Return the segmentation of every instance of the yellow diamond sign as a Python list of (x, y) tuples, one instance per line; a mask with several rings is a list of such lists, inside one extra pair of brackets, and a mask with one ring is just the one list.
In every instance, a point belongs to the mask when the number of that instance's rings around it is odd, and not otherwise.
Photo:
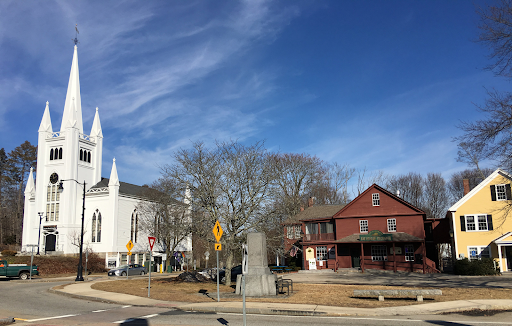
[(218, 220), (217, 220), (215, 224), (213, 229), (213, 233), (218, 243), (219, 241), (220, 243), (221, 236), (222, 238), (223, 231), (221, 226)]
[(134, 246), (133, 242), (131, 240), (127, 243), (126, 248), (127, 248), (130, 253), (131, 251)]

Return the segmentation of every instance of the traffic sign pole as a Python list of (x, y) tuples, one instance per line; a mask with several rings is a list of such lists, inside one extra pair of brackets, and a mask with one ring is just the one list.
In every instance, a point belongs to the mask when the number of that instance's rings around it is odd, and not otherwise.
[(150, 250), (149, 267), (149, 273), (148, 290), (148, 298), (150, 297), (151, 279), (151, 268), (152, 262), (151, 264), (152, 254), (152, 250)]
[(148, 237), (149, 244), (150, 248), (150, 255), (148, 268), (149, 270), (148, 291), (148, 298), (150, 297), (151, 279), (152, 260), (152, 251), (156, 238), (154, 237)]
[(212, 230), (217, 242), (215, 245), (215, 248), (217, 260), (217, 299), (219, 303), (220, 301), (219, 288), (219, 281), (220, 283), (219, 276), (219, 251), (221, 251), (221, 244), (219, 243), (223, 233), (223, 230), (221, 226), (219, 221), (217, 220)]
[(219, 285), (219, 251), (216, 251), (217, 265), (217, 298), (218, 302), (220, 302)]

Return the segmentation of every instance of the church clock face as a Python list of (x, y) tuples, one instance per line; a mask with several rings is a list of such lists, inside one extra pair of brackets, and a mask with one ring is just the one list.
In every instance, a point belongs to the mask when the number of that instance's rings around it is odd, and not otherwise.
[(53, 184), (57, 183), (59, 179), (59, 177), (57, 173), (52, 173), (50, 177), (50, 182)]

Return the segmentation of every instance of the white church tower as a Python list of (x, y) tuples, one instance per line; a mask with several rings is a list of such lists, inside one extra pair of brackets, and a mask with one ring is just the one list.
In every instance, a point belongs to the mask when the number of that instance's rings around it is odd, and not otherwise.
[[(110, 178), (101, 178), (103, 136), (97, 107), (90, 134), (85, 134), (83, 129), (77, 49), (76, 42), (74, 51), (60, 131), (53, 132), (48, 101), (45, 108), (38, 133), (38, 145), (36, 181), (31, 168), (25, 191), (25, 210), (23, 224), (22, 251), (30, 251), (28, 245), (39, 245), (38, 252), (46, 254), (77, 254), (80, 237), (82, 218), (82, 201), (85, 190), (84, 239), (84, 247), (104, 257), (106, 266), (113, 267), (130, 262), (141, 263), (145, 261), (149, 248), (147, 236), (140, 227), (138, 205), (145, 200), (145, 192), (147, 188), (119, 181), (115, 158), (110, 171)], [(178, 245), (178, 251), (190, 254), (192, 250), (191, 236)], [(153, 259), (161, 261), (167, 259), (159, 252), (165, 252), (165, 248), (159, 243), (154, 250)], [(127, 252), (126, 244), (131, 240), (134, 245), (131, 257)], [(186, 198), (191, 197), (188, 191)], [(61, 183), (63, 190), (59, 191)], [(190, 200), (185, 203), (190, 205)]]
[[(38, 133), (37, 169), (35, 186), (31, 170), (25, 193), (25, 209), (23, 235), (23, 247), (29, 244), (39, 244), (41, 250), (44, 244), (45, 251), (53, 251), (59, 253), (72, 253), (78, 251), (72, 240), (79, 238), (81, 226), (83, 186), (85, 181), (86, 190), (98, 183), (101, 179), (103, 137), (97, 107), (90, 134), (85, 134), (83, 128), (77, 49), (75, 45), (60, 131), (53, 132), (48, 102), (47, 101)], [(64, 189), (59, 193), (58, 188), (61, 181)], [(39, 216), (43, 217), (40, 225)]]

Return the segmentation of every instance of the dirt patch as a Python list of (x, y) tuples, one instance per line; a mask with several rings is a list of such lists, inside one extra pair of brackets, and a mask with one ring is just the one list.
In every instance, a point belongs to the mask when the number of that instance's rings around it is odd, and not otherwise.
[[(256, 298), (247, 298), (247, 302), (268, 302), (302, 304), (314, 304), (331, 306), (368, 308), (412, 305), (419, 303), (414, 298), (387, 298), (382, 303), (375, 298), (352, 298), (353, 290), (360, 289), (430, 289), (428, 288), (395, 287), (362, 285), (309, 284), (296, 283), (294, 287), (294, 292), (290, 296), (280, 295), (276, 297)], [(194, 283), (181, 281), (175, 278), (160, 278), (151, 281), (151, 298), (168, 301), (195, 302), (208, 302), (216, 299), (216, 283), (212, 282)], [(443, 292), (443, 296), (424, 297), (424, 303), (477, 299), (510, 299), (512, 295), (512, 289), (446, 288), (440, 288)], [(100, 282), (93, 284), (92, 288), (105, 291), (123, 293), (147, 297), (148, 279), (122, 280), (107, 282)], [(242, 301), (241, 297), (233, 296), (234, 288), (220, 284), (220, 291), (221, 301)]]

